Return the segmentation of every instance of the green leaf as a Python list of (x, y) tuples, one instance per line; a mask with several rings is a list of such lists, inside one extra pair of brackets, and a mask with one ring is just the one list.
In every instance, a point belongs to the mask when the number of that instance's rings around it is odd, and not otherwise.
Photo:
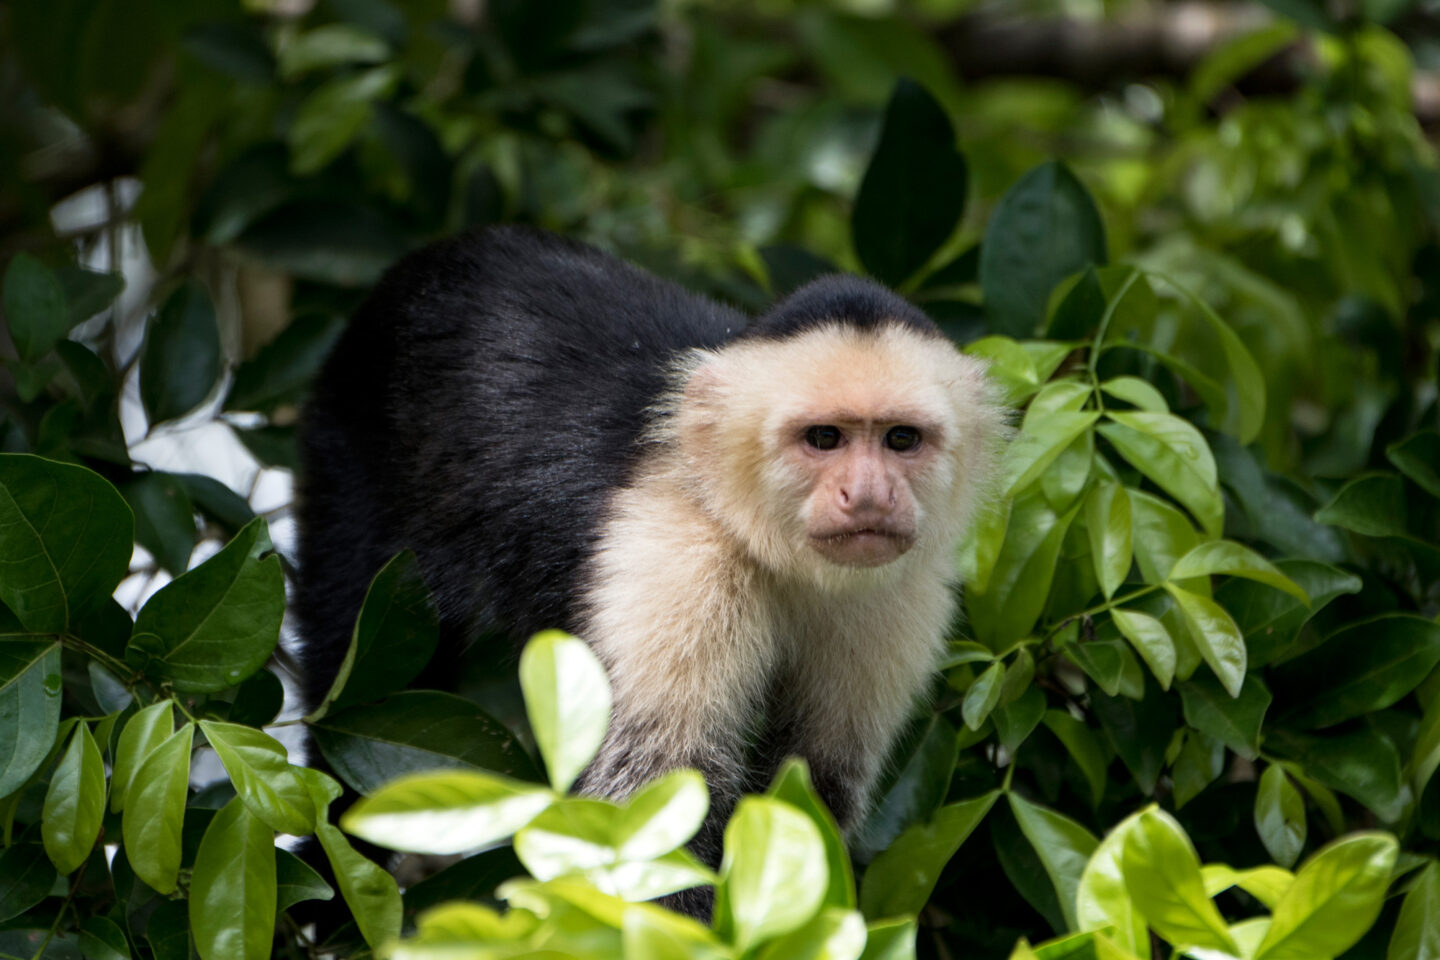
[(1120, 454), (1147, 477), (1185, 506), (1211, 536), (1220, 536), (1223, 526), (1224, 508), (1218, 485), (1218, 473), (1212, 453), (1197, 429), (1186, 421), (1172, 414), (1142, 412), (1111, 411), (1106, 414), (1110, 421), (1095, 428), (1112, 443)]
[(343, 317), (330, 314), (310, 314), (297, 317), (255, 356), (238, 366), (224, 405), (227, 410), (268, 412), (280, 404), (297, 400), (308, 386), (346, 325)]
[(1080, 720), (1063, 711), (1051, 709), (1044, 714), (1043, 723), (1063, 744), (1087, 781), (1091, 791), (1090, 799), (1092, 807), (1098, 806), (1108, 781), (1107, 774), (1108, 760), (1095, 733)]
[(1230, 614), (1212, 599), (1179, 587), (1168, 581), (1163, 586), (1176, 602), (1192, 637), (1198, 645), (1202, 656), (1232, 697), (1238, 697), (1245, 678), (1247, 655), (1244, 639)]
[(757, 960), (859, 960), (866, 944), (867, 932), (863, 917), (856, 911), (832, 907), (826, 907), (806, 924), (798, 929), (767, 944), (757, 955)]
[(222, 762), (241, 799), (253, 814), (275, 831), (296, 835), (304, 835), (313, 832), (316, 812), (305, 785), (298, 775), (296, 767), (290, 765), (285, 747), (260, 729), (234, 724), (201, 719), (200, 728)]
[(71, 628), (93, 607), (108, 598), (127, 572), (133, 548), (133, 521), (128, 508), (114, 487), (89, 469), (22, 454), (0, 454), (0, 599), (32, 633), (61, 633)]
[(63, 264), (54, 272), (63, 289), (72, 324), (78, 324), (107, 309), (125, 288), (125, 280), (122, 274), (94, 271), (69, 264)]
[(1288, 649), (1306, 622), (1339, 595), (1360, 592), (1361, 578), (1330, 565), (1309, 560), (1282, 560), (1277, 565), (1279, 570), (1299, 585), (1311, 599), (1308, 607), (1292, 596), (1255, 582), (1235, 579), (1226, 582), (1215, 592), (1215, 599), (1231, 613), (1246, 639), (1250, 670), (1270, 663)]
[[(1027, 685), (1020, 696), (991, 713), (1000, 745), (1012, 755), (1041, 722), (1046, 708), (1046, 696), (1039, 687)], [(1008, 676), (1015, 676), (1016, 672), (1012, 670)]]
[(298, 903), (310, 900), (331, 900), (335, 891), (314, 868), (287, 850), (276, 848), (276, 908), (279, 913)]
[(1409, 693), (1440, 663), (1440, 623), (1410, 614), (1392, 614), (1346, 625), (1317, 648), (1278, 667), (1273, 674), (1276, 686), (1285, 696), (1286, 707), (1280, 719), (1288, 725), (1308, 729), (1328, 727), (1355, 717), (1387, 708)]
[(1141, 791), (1148, 795), (1153, 793), (1178, 721), (1173, 698), (1160, 692), (1157, 686), (1146, 684), (1144, 698), (1138, 701), (1128, 697), (1105, 696), (1096, 691), (1091, 691), (1091, 709), (1101, 725), (1111, 746), (1129, 769)]
[(150, 321), (140, 359), (140, 395), (149, 423), (153, 425), (182, 417), (200, 405), (215, 387), (221, 372), (222, 354), (214, 307), (205, 289), (193, 280), (177, 288)]
[(1015, 502), (1012, 507), (1004, 543), (983, 593), (972, 588), (966, 594), (966, 603), (976, 637), (993, 649), (1000, 650), (1026, 635), (1038, 620), (1050, 591), (1062, 543), (1069, 526), (1079, 509), (1078, 505), (1060, 517), (1048, 507), (1041, 495), (1031, 495)]
[(922, 86), (904, 78), (897, 83), (886, 108), (881, 134), (856, 198), (851, 229), (857, 256), (868, 272), (890, 286), (898, 286), (923, 266), (951, 235), (963, 214), (967, 189), (967, 166), (955, 145), (955, 136), (944, 110)]
[(986, 816), (1000, 794), (995, 790), (980, 797), (943, 806), (930, 821), (909, 828), (867, 867), (861, 893), (861, 908), (865, 916), (872, 919), (918, 913), (928, 901), (942, 870), (962, 844)]
[(1241, 444), (1250, 444), (1256, 439), (1264, 423), (1266, 403), (1266, 381), (1253, 356), (1233, 329), (1201, 298), (1189, 290), (1172, 282), (1194, 305), (1219, 341), (1229, 369), (1229, 377), (1224, 383), (1225, 399), (1223, 419), (1218, 418), (1221, 429), (1236, 436)]
[(1149, 382), (1133, 376), (1121, 376), (1100, 383), (1101, 390), (1113, 397), (1129, 402), (1140, 410), (1155, 413), (1169, 413), (1169, 407), (1163, 395)]
[(1386, 956), (1386, 960), (1440, 960), (1440, 864), (1431, 861), (1406, 895), (1398, 916)]
[(1080, 436), (1098, 420), (1099, 414), (1094, 411), (1058, 411), (1033, 413), (1027, 416), (1020, 431), (1007, 450), (1001, 476), (1001, 496), (1011, 497), (1041, 477), (1042, 473)]
[(1121, 859), (1126, 890), (1151, 927), (1173, 945), (1224, 950), (1233, 957), (1240, 953), (1219, 912), (1205, 891), (1197, 855), (1182, 827), (1168, 814), (1155, 807), (1144, 810), (1127, 833)]
[(135, 774), (126, 798), (122, 826), (125, 849), (131, 865), (138, 877), (159, 893), (168, 894), (176, 889), (181, 857), (181, 836), (190, 772), (190, 756), (194, 726), (188, 722), (150, 753)]
[(67, 875), (75, 871), (88, 857), (99, 835), (105, 804), (105, 774), (103, 758), (87, 724), (82, 721), (76, 724), (68, 746), (50, 780), (45, 796), (42, 812), (41, 834), (46, 852), (60, 874)]
[(164, 699), (138, 711), (127, 721), (119, 737), (111, 779), (110, 810), (117, 813), (124, 808), (130, 787), (138, 771), (150, 754), (174, 733), (173, 707), (172, 700)]
[(819, 798), (812, 785), (808, 767), (802, 758), (792, 757), (784, 762), (767, 792), (768, 795), (787, 803), (809, 816), (819, 832), (825, 847), (829, 880), (824, 905), (850, 909), (856, 906), (855, 881), (849, 853), (842, 833), (834, 817)]
[(1398, 476), (1391, 474), (1373, 474), (1356, 478), (1345, 484), (1330, 502), (1315, 513), (1314, 517), (1317, 522), (1341, 527), (1366, 536), (1407, 536), (1410, 531), (1406, 514), (1403, 482)]
[(761, 942), (795, 930), (811, 918), (821, 906), (828, 883), (824, 845), (818, 830), (807, 816), (787, 804), (769, 797), (747, 796), (740, 800), (724, 832), (724, 850), (715, 909), (715, 929), (741, 952)]
[(1142, 612), (1113, 607), (1110, 612), (1116, 626), (1146, 662), (1163, 689), (1168, 690), (1174, 677), (1177, 655), (1174, 642), (1161, 621)]
[(55, 886), (57, 874), (41, 844), (16, 843), (0, 852), (0, 924), (24, 914), (43, 900)]
[(236, 688), (233, 701), (226, 719), (232, 723), (254, 727), (263, 727), (273, 722), (283, 706), (284, 696), (283, 682), (270, 669), (263, 669), (253, 674)]
[(859, 861), (871, 860), (894, 841), (905, 829), (932, 816), (945, 799), (957, 761), (959, 741), (956, 729), (942, 713), (932, 712), (929, 717), (912, 725), (890, 756), (893, 776), (886, 771), (873, 791), (870, 812), (860, 829), (850, 838), (850, 847)]
[(1331, 843), (1307, 861), (1275, 907), (1270, 928), (1255, 955), (1255, 960), (1311, 960), (1339, 955), (1360, 939), (1378, 917), (1399, 848), (1394, 838), (1387, 834), (1371, 832), (1353, 834)]
[[(328, 806), (343, 792), (339, 784), (318, 771), (303, 769), (299, 772), (306, 784), (316, 811), (316, 835), (331, 867), (338, 887), (366, 942), (373, 949), (399, 937), (401, 928), (403, 904), (396, 880), (376, 863), (354, 850), (339, 829), (329, 823), (327, 818)], [(353, 806), (347, 817), (355, 814)]]
[(237, 796), (218, 812), (207, 828), (197, 850), (189, 892), (189, 918), (197, 952), (205, 960), (268, 960), (274, 942), (277, 905), (276, 849), (271, 828), (258, 817)]
[(349, 833), (386, 847), (420, 853), (452, 854), (501, 842), (531, 821), (555, 800), (550, 790), (491, 774), (457, 770), (401, 776), (359, 801), (342, 817), (341, 826)]
[(184, 483), (175, 476), (153, 471), (134, 474), (129, 481), (122, 484), (122, 492), (134, 513), (136, 526), (135, 539), (153, 554), (161, 567), (175, 575), (184, 573), (195, 544), (197, 530), (192, 506)]
[(0, 798), (8, 796), (24, 785), (49, 754), (56, 738), (61, 708), (61, 653), (59, 643), (0, 639)]
[(1288, 869), (1294, 865), (1303, 849), (1308, 831), (1303, 798), (1298, 790), (1289, 780), (1280, 766), (1272, 764), (1267, 767), (1260, 779), (1254, 807), (1254, 821), (1257, 832), (1275, 863)]
[(82, 923), (78, 938), (78, 943), (82, 956), (89, 960), (131, 960), (132, 954), (130, 944), (124, 931), (115, 922), (104, 916), (92, 916), (85, 919)]
[(676, 770), (654, 780), (631, 796), (622, 809), (613, 831), (614, 843), (619, 857), (628, 860), (653, 859), (674, 850), (693, 836), (702, 824), (708, 809), (708, 793), (703, 777), (695, 770)]
[(1006, 192), (989, 219), (981, 248), (979, 278), (985, 297), (986, 311), (996, 331), (1019, 338), (1034, 335), (1044, 320), (1050, 291), (1067, 276), (1093, 264), (1104, 264), (1107, 258), (1104, 226), (1094, 203), (1084, 186), (1064, 164), (1054, 160), (1029, 171)]
[(1268, 909), (1273, 910), (1285, 892), (1294, 881), (1294, 874), (1284, 868), (1268, 865), (1242, 870), (1236, 870), (1224, 864), (1208, 864), (1201, 868), (1206, 891), (1212, 898), (1232, 887), (1239, 887), (1252, 895)]
[(1409, 436), (1402, 441), (1387, 446), (1386, 454), (1391, 463), (1416, 484), (1435, 497), (1440, 498), (1440, 462), (1440, 432), (1433, 430), (1423, 430)]
[(967, 691), (963, 704), (962, 712), (966, 726), (973, 730), (978, 730), (998, 702), (1005, 673), (1004, 663), (995, 661), (974, 682)]
[(872, 922), (868, 925), (865, 949), (859, 960), (916, 960), (916, 941), (918, 934), (918, 923), (913, 917)]
[(1118, 945), (1146, 960), (1150, 957), (1150, 939), (1145, 918), (1137, 910), (1126, 889), (1122, 860), (1128, 834), (1135, 826), (1142, 814), (1137, 812), (1122, 820), (1101, 840), (1082, 871), (1075, 895), (1075, 923), (1080, 930), (1114, 929), (1113, 936)]
[(1099, 844), (1096, 838), (1080, 824), (1058, 812), (1028, 802), (1014, 793), (1007, 793), (1007, 799), (1020, 828), (1040, 859), (1055, 889), (1068, 929), (1076, 930), (1076, 894), (1084, 868)]
[(1137, 489), (1127, 488), (1127, 494), (1131, 501), (1134, 555), (1146, 583), (1157, 583), (1165, 580), (1176, 562), (1198, 543), (1198, 535), (1186, 515), (1166, 501)]
[(180, 692), (210, 693), (234, 687), (263, 666), (277, 643), (284, 608), (283, 576), (278, 556), (258, 557), (271, 548), (263, 519), (258, 518), (245, 526), (221, 551), (157, 591), (139, 612), (126, 654), (127, 661), (153, 678), (170, 682)]
[(1095, 485), (1085, 500), (1084, 517), (1097, 579), (1104, 596), (1109, 599), (1128, 576), (1132, 562), (1132, 530), (1130, 498), (1122, 484), (1105, 481)]
[(358, 73), (344, 73), (329, 79), (303, 101), (296, 112), (287, 137), (291, 153), (291, 172), (301, 176), (316, 173), (340, 155), (357, 137), (371, 119), (372, 102), (390, 97), (401, 77), (396, 64), (388, 64)]
[(368, 589), (344, 660), (325, 700), (310, 716), (310, 720), (355, 704), (372, 702), (406, 686), (427, 665), (436, 647), (440, 632), (438, 615), (413, 551), (405, 550), (395, 556), (375, 575)]
[(1217, 739), (1199, 731), (1190, 731), (1185, 734), (1183, 746), (1171, 767), (1175, 807), (1177, 812), (1201, 793), (1224, 772), (1226, 751), (1224, 744)]
[(532, 637), (521, 656), (520, 678), (535, 739), (545, 760), (552, 786), (559, 792), (565, 792), (595, 755), (608, 728), (611, 694), (603, 667), (588, 646), (578, 639), (559, 631), (545, 631)]
[(543, 881), (615, 864), (619, 858), (613, 839), (620, 812), (615, 805), (605, 800), (566, 796), (556, 800), (516, 833), (513, 844), (517, 857), (535, 879)]
[(1298, 734), (1284, 728), (1273, 729), (1266, 732), (1266, 750), (1279, 758), (1294, 761), (1304, 773), (1325, 785), (1353, 797), (1370, 809), (1384, 822), (1393, 822), (1401, 816), (1410, 796), (1408, 790), (1403, 790), (1399, 754), (1391, 741), (1373, 728), (1361, 727), (1342, 734), (1321, 737)]
[(381, 38), (356, 26), (342, 23), (332, 23), (313, 28), (301, 34), (280, 48), (278, 59), (280, 74), (283, 79), (292, 80), (306, 72), (353, 63), (378, 63), (389, 57), (389, 45)]
[(1307, 606), (1311, 600), (1302, 588), (1268, 561), (1250, 549), (1232, 541), (1218, 540), (1199, 544), (1183, 556), (1171, 570), (1170, 578), (1176, 580), (1216, 574), (1240, 577), (1263, 583), (1290, 594)]
[(1234, 697), (1213, 676), (1198, 674), (1190, 680), (1179, 685), (1186, 722), (1192, 727), (1217, 739), (1246, 759), (1254, 760), (1258, 755), (1262, 723), (1272, 700), (1271, 693), (1257, 674), (1245, 675), (1239, 695)]
[(456, 695), (420, 690), (399, 693), (378, 704), (356, 707), (324, 718), (309, 727), (326, 761), (349, 786), (366, 795), (400, 774), (440, 769), (465, 769), (496, 772), (526, 780), (539, 779), (539, 773), (513, 733), (471, 701)]
[(27, 364), (33, 363), (51, 350), (81, 318), (75, 318), (67, 307), (64, 290), (52, 271), (29, 253), (21, 252), (14, 255), (5, 272), (3, 292), (4, 311), (11, 337), (21, 360)]
[[(693, 919), (656, 908), (625, 910), (621, 927), (622, 937), (622, 955), (626, 957), (643, 957), (649, 960), (725, 960), (729, 956), (710, 932)], [(492, 921), (484, 939), (495, 940), (508, 939), (503, 935), (512, 931), (502, 929), (506, 920), (520, 920), (519, 914), (511, 914)]]

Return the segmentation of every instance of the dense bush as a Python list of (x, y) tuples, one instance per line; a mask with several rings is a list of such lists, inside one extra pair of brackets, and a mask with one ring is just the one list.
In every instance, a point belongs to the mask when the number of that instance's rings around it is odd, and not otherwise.
[[(665, 16), (645, 0), (491, 1), (478, 22), (438, 3), (332, 0), (325, 4), (45, 4), (24, 0), (3, 13), (7, 126), (0, 164), (7, 252), (0, 452), (0, 956), (211, 958), (270, 955), (771, 957), (1440, 958), (1440, 438), (1440, 171), (1410, 112), (1411, 55), (1397, 37), (1360, 16), (1334, 23), (1306, 3), (1275, 4), (1291, 15), (1217, 49), (1188, 77), (1088, 99), (1061, 83), (1021, 80), (961, 87), (924, 15), (864, 18), (815, 5), (697, 6)], [(704, 291), (751, 308), (834, 266), (872, 274), (910, 296), (990, 368), (1020, 412), (997, 503), (957, 560), (967, 599), (943, 678), (895, 755), (868, 820), (845, 847), (797, 763), (736, 810), (717, 877), (683, 850), (707, 805), (699, 777), (676, 772), (621, 806), (563, 795), (594, 749), (609, 693), (582, 643), (542, 634), (520, 663), (476, 657), (460, 693), (401, 690), (426, 666), (439, 632), (413, 557), (401, 553), (374, 577), (335, 688), (311, 717), (283, 713), (287, 517), (200, 473), (156, 469), (152, 443), (218, 429), (267, 467), (291, 465), (296, 403), (347, 314), (388, 261), (424, 239), (494, 220), (522, 220), (584, 236)], [(421, 854), (485, 851), (402, 883), (358, 853), (327, 814), (341, 783), (294, 763), (280, 739), (302, 721), (337, 777), (366, 797), (339, 825), (360, 838)], [(1266, 98), (1233, 95), (1256, 65), (1298, 44), (1309, 56), (1294, 90)], [(712, 930), (640, 901), (700, 881), (718, 884)], [(293, 917), (322, 899), (342, 900), (352, 920), (317, 945)], [(91, 184), (104, 214), (91, 224), (52, 206), (60, 193)], [(274, 841), (314, 833), (334, 885)], [(1404, 4), (1362, 6), (1384, 20)]]

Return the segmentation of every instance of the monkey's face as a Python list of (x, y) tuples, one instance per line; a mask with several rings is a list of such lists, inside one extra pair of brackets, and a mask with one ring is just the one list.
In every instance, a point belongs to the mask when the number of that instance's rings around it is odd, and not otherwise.
[(807, 493), (801, 513), (810, 546), (828, 561), (845, 566), (872, 567), (889, 563), (907, 552), (917, 539), (917, 512), (911, 478), (928, 467), (934, 455), (934, 430), (912, 422), (854, 416), (859, 411), (835, 410), (805, 417), (786, 425), (789, 442), (783, 455), (803, 478)]

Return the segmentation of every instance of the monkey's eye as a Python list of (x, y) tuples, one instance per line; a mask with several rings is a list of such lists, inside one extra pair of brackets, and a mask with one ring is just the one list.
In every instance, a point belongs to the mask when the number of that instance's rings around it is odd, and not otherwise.
[(886, 447), (897, 452), (904, 452), (914, 449), (919, 443), (921, 438), (920, 431), (914, 427), (904, 426), (897, 426), (892, 428), (886, 433), (884, 441)]
[(805, 433), (805, 441), (809, 446), (821, 450), (830, 450), (838, 447), (841, 437), (841, 432), (837, 427), (828, 425), (810, 426)]

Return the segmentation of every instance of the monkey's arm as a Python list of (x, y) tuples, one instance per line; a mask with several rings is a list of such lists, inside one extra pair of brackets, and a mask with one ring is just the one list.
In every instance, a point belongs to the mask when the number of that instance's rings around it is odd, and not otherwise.
[(705, 775), (711, 794), (711, 814), (691, 848), (713, 866), (719, 863), (721, 827), (746, 783), (746, 738), (763, 699), (774, 658), (773, 631), (756, 599), (755, 574), (697, 506), (660, 478), (621, 491), (586, 576), (584, 635), (607, 668), (615, 699), (609, 730), (597, 757), (580, 781), (583, 791), (621, 799), (652, 778), (678, 767), (695, 767)]

